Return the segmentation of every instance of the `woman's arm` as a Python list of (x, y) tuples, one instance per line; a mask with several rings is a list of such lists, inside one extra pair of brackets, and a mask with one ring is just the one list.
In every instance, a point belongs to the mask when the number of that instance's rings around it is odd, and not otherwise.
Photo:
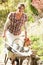
[(8, 17), (4, 26), (3, 38), (4, 37), (6, 37), (6, 32), (8, 28), (8, 26), (9, 26), (11, 21), (10, 20)]
[(6, 32), (9, 26), (12, 19), (12, 11), (11, 14), (10, 12), (8, 16), (5, 24), (4, 27), (3, 37), (7, 36), (6, 35)]

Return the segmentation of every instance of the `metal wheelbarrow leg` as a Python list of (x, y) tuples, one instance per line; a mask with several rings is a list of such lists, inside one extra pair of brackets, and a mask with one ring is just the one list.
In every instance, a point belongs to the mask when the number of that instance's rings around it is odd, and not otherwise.
[(7, 55), (8, 54), (5, 54), (5, 58), (4, 61), (5, 65), (6, 65), (8, 60)]

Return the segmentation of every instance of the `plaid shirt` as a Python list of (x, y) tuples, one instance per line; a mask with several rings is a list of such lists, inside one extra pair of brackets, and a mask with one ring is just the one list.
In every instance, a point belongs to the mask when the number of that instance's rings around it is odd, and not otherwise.
[(15, 12), (11, 12), (8, 16), (8, 17), (10, 20), (11, 21), (9, 26), (7, 27), (10, 32), (15, 35), (19, 35), (21, 32), (21, 28), (23, 25), (27, 20), (27, 15), (25, 14), (24, 13), (18, 21), (15, 16), (17, 14)]

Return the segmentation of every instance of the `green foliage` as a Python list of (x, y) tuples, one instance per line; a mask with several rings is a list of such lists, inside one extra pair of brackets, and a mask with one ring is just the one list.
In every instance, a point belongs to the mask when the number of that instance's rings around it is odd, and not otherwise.
[(34, 17), (31, 16), (33, 15), (29, 15), (28, 20), (28, 22), (31, 22), (29, 23), (34, 22)]
[(37, 12), (36, 8), (34, 8), (31, 4), (30, 7), (32, 11), (35, 15), (38, 15), (38, 10)]
[(0, 4), (7, 2), (7, 0), (0, 0)]
[(2, 3), (2, 0), (0, 0), (0, 3)]
[(32, 46), (32, 49), (37, 51), (37, 55), (42, 59), (43, 59), (43, 43), (42, 36), (32, 36), (30, 37), (32, 42), (31, 48)]
[(31, 36), (31, 39), (33, 42), (39, 40), (39, 37), (35, 36)]

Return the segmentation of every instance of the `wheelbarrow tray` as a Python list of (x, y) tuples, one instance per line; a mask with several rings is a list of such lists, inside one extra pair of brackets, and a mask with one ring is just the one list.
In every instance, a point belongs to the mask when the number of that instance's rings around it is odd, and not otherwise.
[(21, 52), (17, 50), (14, 48), (12, 48), (14, 47), (6, 42), (5, 46), (8, 50), (12, 52), (18, 56), (22, 56), (20, 57), (24, 56), (27, 57), (25, 56), (30, 56), (32, 54), (32, 50), (30, 50), (26, 52)]

